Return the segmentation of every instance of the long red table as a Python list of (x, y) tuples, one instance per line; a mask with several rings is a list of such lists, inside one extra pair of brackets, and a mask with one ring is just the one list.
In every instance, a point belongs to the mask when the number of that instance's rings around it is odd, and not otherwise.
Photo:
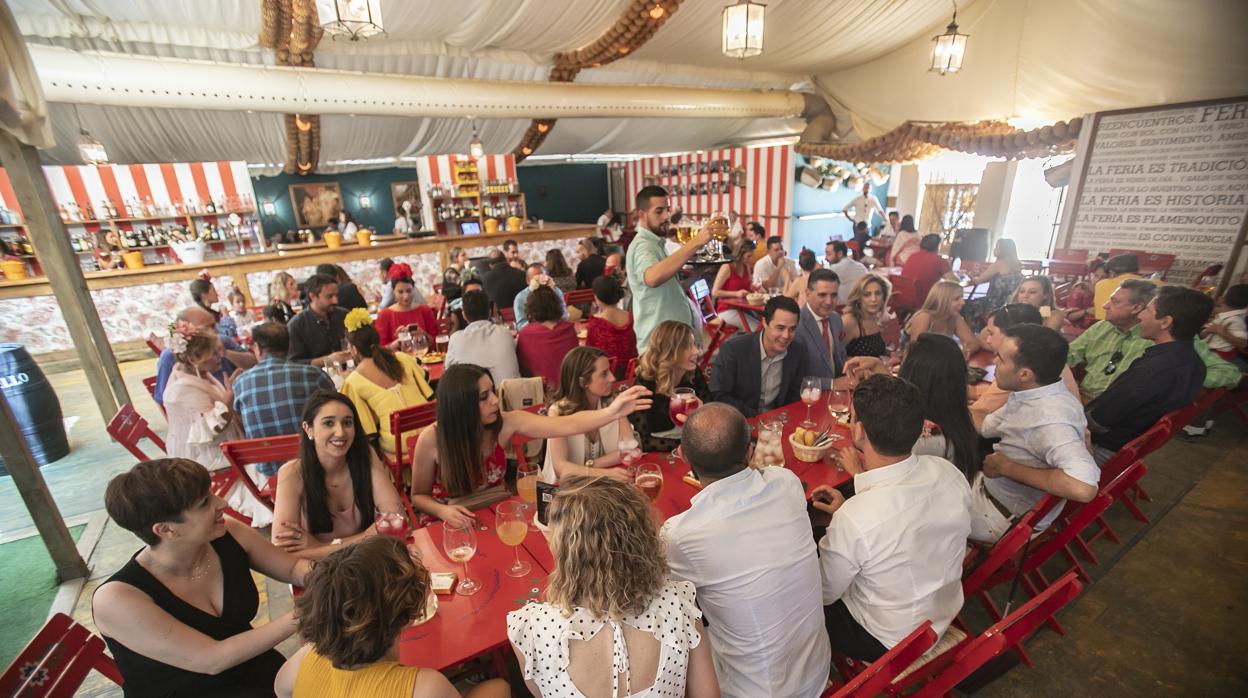
[[(750, 317), (758, 318), (762, 316), (764, 311), (764, 305), (757, 305), (751, 304), (742, 299), (729, 299), (721, 299), (718, 303), (726, 309), (734, 310), (738, 315), (744, 328), (745, 327), (749, 333), (755, 331), (758, 327), (751, 328)], [(757, 319), (754, 324), (759, 325)]]
[[(467, 564), (472, 577), (484, 587), (473, 596), (462, 596), (454, 593), (438, 595), (438, 611), (431, 620), (403, 631), (400, 637), (399, 661), (406, 665), (427, 667), (442, 670), (486, 653), (502, 650), (508, 643), (506, 635), (506, 614), (540, 598), (554, 563), (543, 534), (533, 529), (520, 549), (520, 558), (532, 564), (531, 572), (521, 577), (510, 577), (504, 572), (514, 561), (515, 549), (503, 543), (497, 535), (493, 507), (477, 510), (477, 552)], [(442, 526), (440, 522), (415, 530), (411, 544), (419, 551), (422, 563), (432, 572), (454, 572), (462, 579), (464, 565), (448, 560), (442, 547)]]

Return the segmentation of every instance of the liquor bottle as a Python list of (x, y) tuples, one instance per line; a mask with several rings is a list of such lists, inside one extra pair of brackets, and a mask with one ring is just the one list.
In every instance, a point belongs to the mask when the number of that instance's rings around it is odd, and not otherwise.
[(216, 213), (216, 207), (214, 201), (210, 198), (204, 203), (204, 211), (209, 214)]
[(23, 236), (20, 239), (20, 244), (23, 254), (34, 256), (34, 250), (29, 238)]

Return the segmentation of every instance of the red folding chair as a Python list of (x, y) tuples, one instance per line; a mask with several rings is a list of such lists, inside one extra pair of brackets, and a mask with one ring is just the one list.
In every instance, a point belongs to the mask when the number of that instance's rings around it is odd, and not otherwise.
[(139, 440), (146, 438), (158, 447), (162, 453), (166, 451), (166, 444), (158, 435), (153, 432), (145, 419), (135, 411), (132, 405), (126, 404), (119, 409), (117, 413), (106, 426), (107, 433), (136, 457), (140, 461), (150, 460), (138, 447)]
[[(717, 327), (713, 327), (710, 334), (710, 340), (705, 351), (703, 352), (698, 365), (700, 370), (707, 371), (715, 354), (720, 346), (737, 331), (738, 327), (722, 321)], [(635, 365), (630, 366), (630, 373), (635, 374)]]
[(300, 434), (273, 436), (225, 442), (221, 444), (221, 449), (232, 467), (232, 478), (221, 478), (222, 492), (228, 491), (235, 479), (241, 481), (251, 494), (269, 509), (273, 511), (274, 505), (277, 475), (270, 476), (263, 487), (257, 486), (247, 471), (245, 466), (263, 463), (293, 460), (299, 456)]
[(154, 333), (149, 333), (149, 334), (145, 341), (150, 350), (159, 358), (163, 351), (163, 341)]
[(505, 323), (514, 325), (516, 318), (514, 308), (507, 307), (499, 309), (499, 313)]
[(1076, 262), (1086, 266), (1089, 254), (1089, 250), (1085, 249), (1073, 249), (1068, 248), (1064, 249), (1055, 249), (1052, 254), (1052, 259), (1056, 261), (1069, 262)]
[(988, 662), (1021, 643), (1043, 624), (1054, 619), (1055, 614), (1078, 596), (1084, 587), (1071, 571), (1006, 617), (975, 638), (969, 638), (929, 662), (889, 688), (898, 693), (922, 682), (926, 683), (910, 696), (914, 698), (932, 698), (951, 694), (954, 687)]
[(1156, 274), (1162, 279), (1164, 279), (1176, 260), (1176, 255), (1172, 254), (1148, 253), (1139, 257), (1139, 274), (1146, 276), (1151, 276)]
[(1108, 257), (1112, 258), (1116, 256), (1128, 254), (1137, 256), (1138, 257), (1142, 257), (1149, 253), (1145, 251), (1136, 249), (1116, 248), (1111, 248), (1108, 253)]
[(633, 357), (624, 362), (620, 357), (614, 357), (610, 359), (610, 366), (612, 374), (619, 380), (630, 383), (635, 379), (638, 357)]
[(889, 684), (935, 644), (937, 637), (931, 626), (931, 621), (924, 621), (918, 628), (899, 642), (884, 655), (861, 671), (839, 688), (832, 687), (824, 691), (820, 698), (873, 698), (884, 691)]
[(912, 278), (898, 275), (890, 274), (888, 279), (892, 287), (888, 300), (888, 306), (900, 317), (907, 315), (920, 307), (925, 299), (918, 298), (917, 282)]
[(567, 306), (576, 306), (593, 303), (595, 298), (592, 289), (581, 289), (564, 293), (564, 301)]
[[(988, 592), (988, 582), (1007, 564), (1017, 564), (1018, 556), (1033, 534), (1035, 522), (1046, 514), (1051, 507), (1061, 501), (1051, 495), (1047, 495), (1041, 503), (1044, 507), (1027, 511), (984, 555), (976, 556), (969, 553), (964, 561), (963, 590), (965, 599), (976, 598), (994, 619), (999, 617), (1000, 613)], [(1034, 666), (1033, 661), (1020, 645), (1014, 649), (1020, 660), (1028, 666)], [(959, 615), (954, 622), (957, 627), (969, 633), (969, 627)]]
[(105, 642), (63, 613), (55, 613), (0, 676), (0, 695), (7, 696), (67, 698), (75, 693), (92, 668), (119, 686), (123, 684), (123, 679), (115, 663), (105, 652)]
[(152, 377), (143, 378), (142, 383), (149, 393), (153, 400), (157, 405), (162, 413), (167, 419), (167, 413), (164, 405), (156, 400), (156, 388), (158, 380), (158, 376), (150, 376)]
[[(436, 400), (406, 408), (391, 413), (390, 420), (391, 434), (393, 435), (396, 446), (407, 443), (407, 435), (412, 432), (417, 432), (436, 421)], [(405, 489), (402, 477), (402, 472), (412, 466), (410, 455), (412, 451), (396, 447), (396, 457), (388, 462), (396, 488), (401, 492)]]

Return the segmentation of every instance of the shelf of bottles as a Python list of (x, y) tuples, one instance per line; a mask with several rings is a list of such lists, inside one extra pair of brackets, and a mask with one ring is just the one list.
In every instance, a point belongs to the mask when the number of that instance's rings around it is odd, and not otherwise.
[(433, 206), (433, 218), (439, 234), (458, 234), (460, 222), (477, 221), (484, 229), (486, 219), (497, 219), (501, 223), (513, 216), (523, 220), (526, 216), (525, 200), (516, 180), (494, 180), (480, 181), (476, 164), (471, 161), (457, 161), (454, 167), (454, 183), (429, 185), (428, 194)]

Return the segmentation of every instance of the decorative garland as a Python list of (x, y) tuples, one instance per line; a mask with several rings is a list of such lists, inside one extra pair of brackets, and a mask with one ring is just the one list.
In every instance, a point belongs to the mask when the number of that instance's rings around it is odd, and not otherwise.
[[(614, 24), (597, 39), (584, 47), (569, 52), (559, 53), (554, 56), (554, 64), (547, 80), (553, 82), (573, 82), (580, 71), (586, 68), (597, 68), (625, 57), (647, 42), (679, 8), (683, 0), (634, 0)], [(517, 162), (524, 160), (542, 144), (555, 124), (555, 119), (537, 119), (532, 121), (513, 153)]]
[[(278, 63), (295, 67), (314, 67), (314, 51), (323, 35), (314, 0), (262, 0), (260, 46), (274, 49)], [(288, 174), (306, 175), (314, 171), (319, 161), (320, 133), (320, 120), (318, 115), (287, 114), (285, 118), (287, 141), (287, 155), (284, 171)]]
[(946, 149), (986, 156), (1013, 159), (1044, 156), (1073, 151), (1082, 126), (1082, 117), (1068, 121), (1059, 121), (1052, 125), (1027, 131), (1016, 129), (1005, 122), (992, 120), (969, 123), (932, 123), (908, 121), (892, 131), (856, 144), (840, 144), (799, 142), (794, 148), (802, 155), (850, 162), (903, 163), (929, 158)]

